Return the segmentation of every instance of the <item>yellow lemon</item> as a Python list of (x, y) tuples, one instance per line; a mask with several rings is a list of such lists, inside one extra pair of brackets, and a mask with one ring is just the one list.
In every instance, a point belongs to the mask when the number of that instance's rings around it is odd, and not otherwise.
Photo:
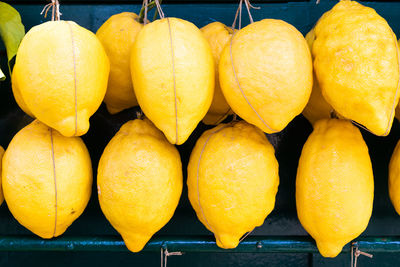
[(244, 234), (263, 224), (264, 220), (273, 209), (275, 204), (275, 197), (279, 186), (278, 163), (274, 154), (274, 149), (265, 136), (263, 132), (256, 127), (242, 121), (229, 124), (222, 124), (203, 133), (197, 142), (191, 154), (188, 166), (188, 180), (187, 180), (189, 200), (199, 219), (215, 236), (217, 245), (222, 248), (235, 248)]
[(12, 91), (16, 102), (21, 109), (28, 115), (33, 118), (34, 118), (34, 116), (31, 112), (26, 105), (24, 100), (23, 99), (18, 86), (16, 78), (15, 71), (17, 69), (17, 65), (15, 63), (11, 77), (12, 87)]
[(37, 235), (43, 238), (51, 238), (63, 234), (66, 230), (83, 212), (90, 198), (92, 182), (92, 171), (90, 157), (85, 145), (79, 137), (66, 137), (36, 120), (15, 134), (3, 157), (2, 181), (3, 185), (4, 197), (11, 212), (18, 222)]
[(312, 87), (312, 64), (310, 52), (306, 42), (302, 34), (289, 24), (281, 20), (265, 19), (246, 26), (233, 35), (232, 40), (223, 50), (219, 65), (219, 76), (221, 88), (228, 103), (235, 113), (248, 122), (257, 126), (267, 133), (279, 132), (296, 116), (301, 113), (308, 101)]
[(165, 135), (172, 144), (180, 144), (184, 143), (208, 111), (212, 100), (214, 84), (214, 65), (211, 50), (207, 41), (199, 29), (190, 22), (176, 18), (164, 18), (145, 25), (137, 36), (132, 48), (131, 61), (131, 72), (135, 93), (139, 104), (145, 114)]
[(397, 213), (400, 214), (400, 142), (398, 142), (393, 153), (389, 166), (389, 193), (391, 201)]
[(3, 147), (0, 146), (0, 206), (3, 203), (4, 199), (3, 191), (2, 186), (1, 178), (2, 166), (2, 159), (4, 154), (4, 150)]
[[(398, 104), (395, 111), (395, 116), (399, 121), (400, 119), (400, 107)], [(398, 41), (398, 48), (400, 45), (400, 38)]]
[(102, 43), (110, 61), (110, 72), (107, 91), (104, 98), (108, 110), (112, 115), (126, 109), (138, 105), (134, 92), (132, 82), (130, 68), (130, 60), (131, 48), (138, 32), (142, 29), (143, 25), (138, 22), (138, 16), (134, 13), (126, 12), (125, 12), (111, 16), (98, 30), (96, 35)]
[(128, 249), (134, 252), (142, 250), (152, 235), (162, 228), (172, 217), (180, 199), (182, 188), (182, 169), (180, 157), (176, 148), (168, 142), (164, 135), (147, 119), (142, 120), (138, 119), (126, 123), (112, 139), (105, 149), (99, 163), (97, 180), (99, 201), (102, 211), (111, 224), (122, 236)]
[[(309, 121), (312, 124), (321, 119), (330, 118), (333, 108), (327, 103), (322, 94), (321, 89), (316, 78), (314, 73), (313, 85), (311, 94), (308, 102), (306, 106), (303, 111), (303, 114)], [(311, 50), (315, 37), (314, 30), (311, 30), (306, 36), (305, 38)]]
[(384, 136), (390, 132), (394, 116), (394, 110), (399, 100), (399, 55), (396, 37), (387, 22), (372, 9), (353, 1), (340, 1), (340, 2), (322, 16), (315, 27), (315, 39), (312, 46), (312, 52), (314, 59), (314, 69), (324, 97), (329, 104), (340, 114), (364, 126), (374, 134)]
[(296, 184), (296, 203), (299, 220), (307, 232), (315, 239), (321, 255), (325, 257), (335, 257), (340, 253), (344, 245), (360, 235), (366, 228), (370, 219), (373, 205), (374, 185), (372, 167), (367, 147), (359, 130), (347, 120), (330, 119), (318, 120), (314, 125), (314, 130), (304, 145), (298, 165)]
[(215, 83), (214, 94), (212, 102), (210, 107), (206, 115), (203, 119), (203, 123), (210, 125), (215, 125), (222, 121), (229, 115), (233, 113), (230, 108), (224, 97), (219, 84), (218, 66), (220, 58), (222, 51), (225, 46), (229, 41), (232, 36), (233, 30), (225, 25), (219, 22), (213, 22), (201, 28), (201, 30), (208, 41), (210, 45), (214, 60), (215, 66)]
[(89, 117), (98, 109), (105, 95), (109, 71), (109, 62), (106, 54), (100, 42), (94, 34), (71, 21), (51, 21), (39, 25), (32, 28), (23, 39), (18, 50), (16, 61), (17, 68), (14, 70), (15, 80), (18, 85), (21, 98), (20, 105), (24, 102), (26, 106), (25, 110), (30, 112), (40, 121), (60, 132), (64, 137), (79, 136), (85, 134), (89, 128)]

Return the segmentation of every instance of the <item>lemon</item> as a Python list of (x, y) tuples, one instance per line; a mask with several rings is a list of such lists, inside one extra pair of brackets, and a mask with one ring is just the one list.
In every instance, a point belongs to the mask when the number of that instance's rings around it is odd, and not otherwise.
[(112, 115), (126, 109), (138, 105), (134, 92), (132, 82), (130, 68), (130, 60), (131, 48), (137, 34), (143, 26), (138, 21), (138, 16), (134, 13), (125, 12), (111, 16), (98, 30), (96, 35), (102, 43), (110, 61), (110, 72), (107, 91), (104, 100), (108, 110)]
[(15, 134), (3, 157), (2, 179), (4, 196), (10, 211), (20, 224), (42, 238), (51, 238), (63, 234), (73, 221), (81, 215), (87, 204), (91, 195), (92, 175), (91, 160), (85, 145), (79, 137), (66, 137), (36, 120)]
[(267, 133), (279, 132), (296, 116), (301, 113), (308, 101), (312, 87), (312, 62), (310, 52), (306, 42), (302, 34), (289, 24), (281, 20), (265, 19), (246, 26), (233, 35), (232, 40), (223, 50), (219, 65), (219, 78), (222, 91), (230, 107), (242, 118), (248, 122), (257, 126)]
[(138, 102), (144, 113), (165, 135), (172, 144), (183, 144), (189, 136), (206, 114), (211, 104), (214, 85), (214, 65), (211, 50), (207, 41), (199, 29), (190, 22), (176, 18), (164, 18), (145, 25), (138, 34), (132, 48), (131, 61), (131, 73), (135, 92)]
[(321, 17), (315, 27), (315, 39), (312, 49), (314, 60), (314, 69), (324, 97), (329, 104), (340, 114), (364, 126), (374, 134), (384, 136), (390, 132), (394, 116), (394, 110), (399, 100), (400, 95), (398, 91), (399, 83), (399, 55), (397, 41), (395, 35), (386, 21), (371, 8), (362, 5), (356, 2), (344, 0), (338, 3)]
[[(395, 116), (399, 121), (400, 119), (400, 107), (398, 104), (395, 111)], [(398, 48), (400, 45), (400, 38), (398, 41)]]
[(400, 214), (400, 142), (398, 142), (396, 146), (390, 161), (389, 168), (389, 195), (392, 203), (397, 213)]
[(225, 25), (219, 22), (213, 22), (201, 28), (201, 30), (208, 41), (210, 45), (214, 60), (215, 66), (215, 83), (214, 94), (212, 102), (210, 107), (206, 115), (203, 119), (203, 123), (210, 125), (215, 125), (222, 121), (229, 115), (233, 113), (230, 108), (224, 97), (219, 84), (218, 66), (221, 54), (224, 47), (228, 43), (232, 36), (233, 30)]
[(274, 154), (274, 149), (265, 136), (263, 132), (256, 127), (242, 121), (229, 124), (221, 124), (214, 128), (205, 132), (198, 140), (191, 154), (188, 166), (188, 180), (187, 180), (189, 200), (199, 219), (215, 236), (217, 245), (222, 248), (235, 248), (238, 244), (241, 237), (247, 232), (251, 231), (256, 227), (262, 225), (268, 214), (273, 210), (279, 183), (278, 164)]
[(18, 84), (20, 95), (20, 104), (25, 103), (25, 111), (29, 111), (40, 121), (53, 128), (67, 137), (84, 135), (89, 129), (89, 117), (98, 109), (105, 95), (109, 71), (109, 60), (100, 42), (94, 34), (71, 21), (50, 21), (34, 27), (26, 34), (21, 43), (17, 53), (15, 75), (14, 81)]
[(3, 147), (0, 146), (0, 206), (3, 203), (4, 199), (3, 191), (2, 186), (1, 178), (2, 164), (2, 159), (4, 154), (4, 150)]
[(122, 236), (128, 249), (134, 252), (140, 251), (152, 236), (159, 230), (171, 219), (180, 199), (182, 188), (182, 169), (180, 157), (176, 148), (168, 142), (164, 135), (147, 119), (142, 120), (138, 119), (126, 123), (112, 139), (105, 149), (99, 163), (97, 180), (99, 201), (102, 211), (111, 224)]
[[(329, 118), (333, 109), (326, 101), (323, 96), (319, 85), (314, 72), (313, 84), (312, 91), (308, 102), (306, 106), (303, 111), (303, 115), (308, 119), (311, 124), (313, 124), (320, 119)], [(311, 50), (315, 37), (314, 30), (311, 30), (306, 36), (305, 38)]]
[(296, 184), (296, 203), (299, 220), (307, 232), (315, 239), (321, 255), (325, 257), (335, 257), (340, 253), (344, 245), (358, 236), (365, 230), (371, 217), (374, 193), (374, 185), (372, 167), (367, 147), (359, 130), (347, 120), (330, 119), (318, 120), (314, 125), (314, 130), (304, 145), (298, 165)]
[(16, 102), (21, 109), (28, 115), (33, 118), (34, 118), (34, 116), (28, 108), (25, 103), (25, 102), (22, 97), (17, 82), (15, 72), (16, 74), (15, 70), (17, 69), (17, 65), (15, 63), (11, 77), (12, 87), (12, 91)]

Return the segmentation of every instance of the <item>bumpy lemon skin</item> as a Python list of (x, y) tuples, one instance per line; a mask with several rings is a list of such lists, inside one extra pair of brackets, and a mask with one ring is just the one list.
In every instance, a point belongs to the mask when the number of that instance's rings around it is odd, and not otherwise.
[(397, 213), (400, 214), (400, 142), (398, 142), (392, 155), (389, 166), (389, 195), (392, 203)]
[(398, 92), (399, 74), (399, 55), (396, 37), (386, 20), (377, 14), (374, 9), (362, 5), (354, 1), (341, 1), (322, 16), (315, 27), (315, 40), (313, 44), (312, 52), (314, 59), (314, 69), (324, 97), (329, 104), (340, 114), (364, 126), (375, 135), (384, 136), (390, 132), (394, 116), (393, 108), (397, 105), (400, 96)]
[(17, 65), (15, 63), (14, 68), (11, 77), (12, 87), (12, 91), (16, 102), (21, 109), (28, 115), (33, 118), (34, 118), (34, 116), (31, 112), (26, 105), (24, 100), (23, 99), (18, 86), (16, 78), (15, 71), (17, 69)]
[(263, 224), (264, 220), (273, 209), (275, 204), (275, 197), (279, 186), (278, 163), (274, 154), (274, 149), (260, 129), (243, 121), (228, 125), (221, 124), (214, 128), (205, 132), (198, 140), (191, 154), (188, 166), (188, 176), (187, 183), (189, 200), (199, 219), (207, 229), (213, 232), (218, 246), (225, 249), (237, 247), (240, 239), (244, 234)]
[[(165, 135), (171, 144), (183, 144), (206, 114), (211, 104), (214, 88), (214, 64), (210, 46), (199, 29), (193, 23), (177, 18), (164, 18), (145, 25), (136, 37), (132, 50), (131, 59), (131, 73), (135, 92), (138, 102), (144, 113)], [(171, 43), (173, 48), (171, 51)]]
[(348, 121), (335, 119), (324, 119), (317, 121), (314, 125), (314, 130), (304, 145), (298, 165), (296, 184), (296, 203), (299, 220), (307, 232), (315, 239), (321, 255), (325, 257), (336, 257), (341, 251), (344, 245), (360, 235), (366, 228), (371, 216), (373, 204), (374, 185), (372, 167), (367, 147), (359, 130)]
[[(313, 85), (311, 94), (308, 102), (302, 113), (306, 117), (308, 121), (312, 124), (321, 119), (325, 119), (330, 118), (333, 108), (327, 103), (322, 94), (321, 89), (316, 78), (314, 72), (313, 81)], [(312, 49), (312, 45), (315, 39), (314, 29), (312, 29), (306, 36), (305, 38), (308, 44), (310, 49)]]
[(215, 66), (215, 83), (214, 94), (212, 102), (210, 107), (206, 115), (203, 119), (202, 122), (208, 125), (215, 125), (222, 121), (229, 115), (233, 113), (231, 109), (225, 99), (221, 90), (219, 83), (218, 65), (222, 51), (225, 46), (230, 40), (233, 34), (233, 30), (222, 23), (218, 22), (213, 22), (201, 28), (202, 33), (209, 43), (213, 55)]
[(99, 107), (104, 97), (106, 91), (109, 72), (109, 61), (102, 45), (94, 34), (71, 21), (49, 21), (34, 27), (26, 34), (21, 43), (16, 58), (16, 65), (19, 67), (14, 70), (19, 91), (28, 109), (37, 119), (68, 137), (83, 135), (89, 130), (89, 118)]
[(138, 22), (138, 16), (134, 13), (128, 12), (124, 12), (112, 16), (99, 28), (96, 34), (104, 48), (110, 61), (110, 72), (107, 90), (104, 99), (108, 111), (112, 114), (117, 113), (125, 109), (138, 105), (132, 83), (130, 68), (130, 60), (131, 48), (138, 32), (142, 29), (143, 25)]
[(168, 142), (164, 135), (147, 119), (137, 120), (126, 122), (112, 139), (105, 149), (99, 163), (97, 180), (99, 201), (102, 211), (110, 223), (121, 235), (128, 249), (133, 252), (138, 252), (144, 247), (153, 234), (162, 228), (172, 217), (180, 199), (182, 188), (182, 169), (180, 157), (176, 148)]
[[(307, 103), (311, 93), (312, 85), (312, 64), (311, 55), (307, 43), (301, 33), (291, 25), (281, 20), (265, 19), (244, 27), (233, 36), (232, 44), (226, 45), (222, 53), (219, 64), (219, 79), (222, 91), (229, 105), (235, 113), (248, 122), (258, 127), (267, 133), (280, 132), (296, 116), (301, 113)], [(231, 57), (235, 68), (233, 70)], [(242, 94), (240, 87), (244, 93), (246, 98)]]
[(4, 200), (4, 196), (2, 186), (1, 179), (2, 163), (2, 159), (4, 154), (4, 150), (3, 147), (0, 146), (0, 205), (2, 204)]
[[(51, 238), (63, 234), (66, 230), (83, 212), (90, 198), (92, 183), (92, 172), (90, 156), (84, 143), (79, 137), (66, 138), (57, 132), (36, 120), (15, 134), (3, 157), (2, 181), (4, 195), (8, 208), (19, 223), (35, 234), (43, 238)], [(52, 139), (54, 152), (54, 163), (52, 155)]]

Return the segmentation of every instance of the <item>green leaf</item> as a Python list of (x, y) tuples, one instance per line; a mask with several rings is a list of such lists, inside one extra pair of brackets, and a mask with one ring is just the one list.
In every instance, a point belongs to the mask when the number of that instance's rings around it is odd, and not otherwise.
[[(16, 10), (11, 6), (3, 2), (0, 2), (0, 36), (4, 43), (6, 48), (8, 61), (8, 65), (11, 75), (11, 71), (9, 63), (16, 54), (20, 43), (22, 39), (25, 34), (25, 29), (23, 24), (22, 24), (20, 15), (17, 10)], [(0, 80), (5, 79), (4, 74), (0, 71)]]

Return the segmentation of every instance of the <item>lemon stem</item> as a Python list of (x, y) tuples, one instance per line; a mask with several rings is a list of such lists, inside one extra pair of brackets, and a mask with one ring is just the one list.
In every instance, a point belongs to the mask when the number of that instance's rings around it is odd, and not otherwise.
[(330, 118), (333, 119), (338, 119), (339, 118), (338, 115), (335, 110), (332, 109), (330, 113)]
[[(139, 15), (139, 21), (140, 23), (144, 23), (145, 10), (146, 10), (145, 4), (144, 4), (141, 9)], [(151, 1), (148, 5), (147, 8), (147, 12), (148, 12), (156, 6), (155, 1)], [(159, 2), (161, 2), (160, 0)]]
[(136, 110), (136, 115), (137, 119), (142, 120), (144, 116), (143, 111), (141, 110), (137, 111)]

